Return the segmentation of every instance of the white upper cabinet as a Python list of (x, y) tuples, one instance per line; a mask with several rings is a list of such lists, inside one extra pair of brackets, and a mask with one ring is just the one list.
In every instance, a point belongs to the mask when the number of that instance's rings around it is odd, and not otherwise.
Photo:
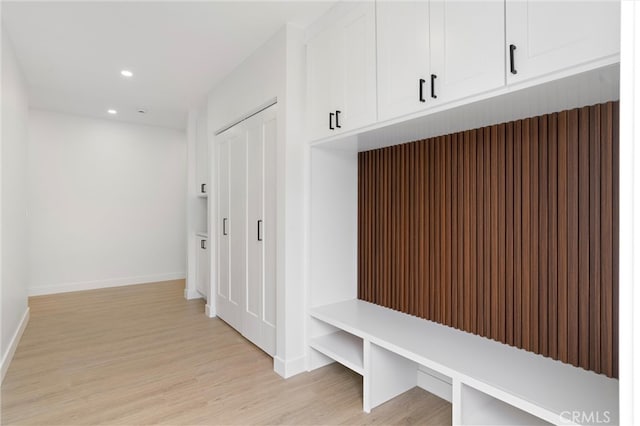
[(313, 139), (319, 139), (376, 122), (376, 83), (375, 6), (374, 2), (364, 2), (352, 5), (347, 12), (316, 35), (307, 43), (309, 130)]
[(620, 50), (620, 4), (619, 0), (603, 1), (578, 1), (506, 0), (507, 32), (506, 54), (507, 58), (507, 82), (513, 83), (618, 55)]
[(381, 1), (377, 3), (378, 91), (379, 119), (388, 119), (414, 112), (445, 102), (460, 99), (505, 85), (504, 66), (504, 2), (495, 0), (483, 1), (433, 0), (431, 1), (401, 2)]
[(460, 99), (494, 89), (505, 85), (505, 60), (503, 47), (505, 38), (504, 27), (505, 8), (503, 0), (472, 1), (450, 0), (431, 0), (430, 5), (431, 54), (431, 74), (437, 76), (434, 80), (434, 93), (438, 101), (446, 102)]
[(407, 2), (396, 2), (382, 1), (377, 3), (377, 43), (378, 65), (378, 113), (381, 120), (403, 115), (414, 112), (427, 107), (427, 102), (431, 102), (429, 84), (430, 67), (429, 32), (429, 2), (425, 1)]

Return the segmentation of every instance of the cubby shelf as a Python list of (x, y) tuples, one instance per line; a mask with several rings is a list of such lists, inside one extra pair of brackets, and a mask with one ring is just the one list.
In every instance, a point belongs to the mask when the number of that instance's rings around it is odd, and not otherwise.
[(314, 338), (310, 342), (310, 346), (314, 349), (333, 359), (361, 375), (364, 375), (363, 358), (363, 339), (341, 330), (330, 334)]

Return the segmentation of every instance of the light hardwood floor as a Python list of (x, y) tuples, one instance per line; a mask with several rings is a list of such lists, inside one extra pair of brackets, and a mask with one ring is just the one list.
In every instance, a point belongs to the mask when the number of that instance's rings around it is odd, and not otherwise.
[(451, 405), (444, 400), (416, 388), (375, 409), (368, 415), (362, 412), (362, 378), (338, 363), (285, 380), (273, 372), (272, 359), (247, 341), (221, 320), (205, 318), (202, 300), (185, 301), (183, 297), (184, 281), (166, 282), (30, 298), (31, 318), (2, 386), (2, 424), (72, 425), (113, 424), (125, 425), (160, 424), (451, 424)]

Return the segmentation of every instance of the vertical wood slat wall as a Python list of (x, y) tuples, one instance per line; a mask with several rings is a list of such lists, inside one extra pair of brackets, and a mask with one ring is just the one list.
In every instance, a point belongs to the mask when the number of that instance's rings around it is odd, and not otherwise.
[(618, 138), (619, 106), (615, 101), (359, 153), (359, 263), (358, 298), (477, 334), (612, 377), (618, 377)]

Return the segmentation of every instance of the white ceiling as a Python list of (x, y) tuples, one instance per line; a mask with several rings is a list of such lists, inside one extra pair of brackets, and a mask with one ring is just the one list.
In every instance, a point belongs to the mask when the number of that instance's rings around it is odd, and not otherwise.
[[(324, 1), (308, 2), (293, 1), (285, 2), (179, 2), (2, 2), (2, 22), (13, 44), (29, 88), (29, 100), (32, 107), (137, 123), (177, 128), (185, 128), (187, 110), (287, 22), (306, 27), (331, 6), (333, 2)], [(134, 74), (133, 78), (125, 80), (120, 74), (121, 69), (130, 69)], [(109, 107), (118, 110), (117, 116), (109, 116), (106, 111)], [(149, 110), (146, 115), (136, 113), (141, 106)]]

